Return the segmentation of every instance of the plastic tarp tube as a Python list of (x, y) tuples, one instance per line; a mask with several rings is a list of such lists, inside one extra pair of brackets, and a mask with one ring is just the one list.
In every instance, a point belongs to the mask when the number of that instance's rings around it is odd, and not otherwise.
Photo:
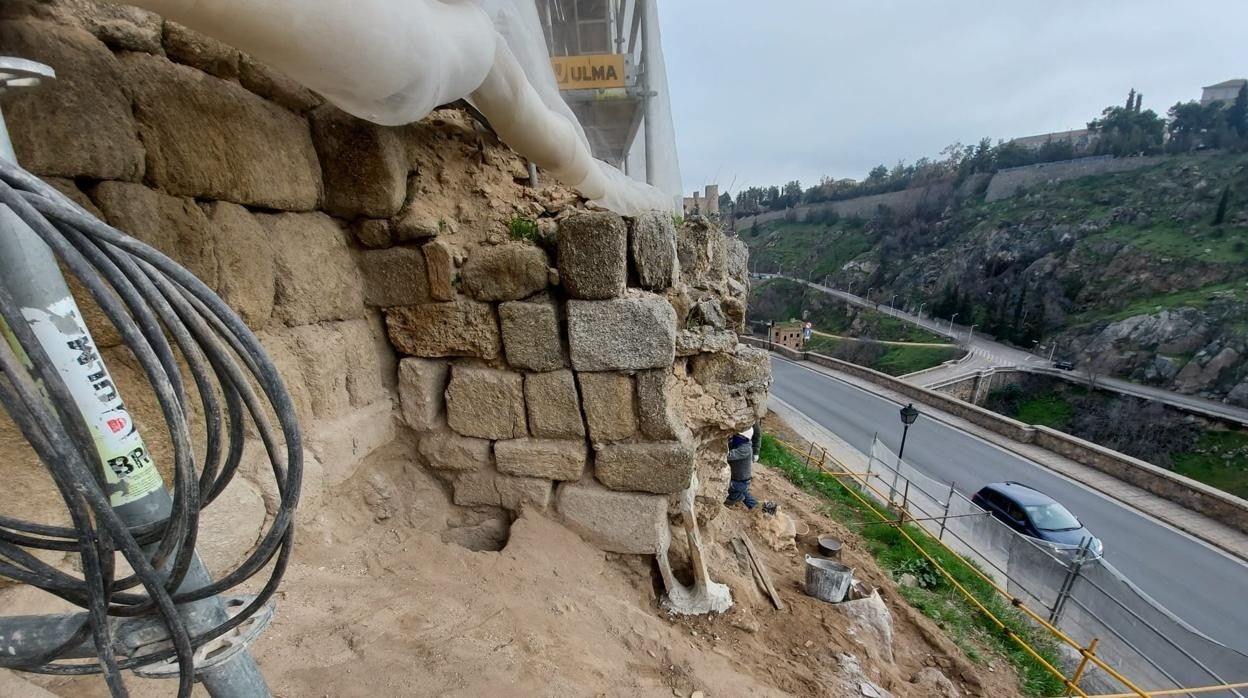
[(399, 125), (419, 120), (440, 105), (467, 98), (473, 102), (509, 146), (597, 204), (627, 215), (655, 209), (674, 211), (679, 190), (666, 192), (632, 179), (606, 163), (593, 159), (586, 136), (555, 86), (533, 0), (212, 0), (133, 0), (127, 3), (145, 8), (233, 46), (278, 69), (354, 116), (383, 125)]

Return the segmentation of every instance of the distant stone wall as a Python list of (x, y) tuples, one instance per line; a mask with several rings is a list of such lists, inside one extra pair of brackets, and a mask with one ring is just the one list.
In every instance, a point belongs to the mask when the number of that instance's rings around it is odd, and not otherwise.
[(933, 386), (929, 389), (955, 397), (960, 400), (976, 405), (983, 405), (990, 393), (1009, 385), (1020, 385), (1025, 378), (1027, 372), (1011, 369), (991, 369), (977, 372), (962, 378)]
[(799, 206), (789, 209), (774, 211), (737, 219), (734, 226), (739, 231), (754, 225), (779, 220), (786, 220), (791, 214), (798, 223), (812, 214), (834, 211), (841, 217), (871, 218), (878, 214), (882, 206), (894, 214), (903, 217), (914, 215), (924, 203), (931, 202), (943, 203), (949, 199), (953, 192), (953, 186), (949, 182), (928, 186), (831, 202), (824, 202)]
[[(515, 511), (523, 505), (555, 508), (604, 549), (650, 553), (665, 525), (669, 496), (685, 488), (697, 470), (704, 502), (719, 504), (728, 485), (724, 457), (728, 433), (747, 425), (764, 409), (770, 376), (765, 353), (737, 346), (746, 295), (746, 247), (708, 226), (690, 223), (676, 230), (667, 214), (634, 219), (584, 211), (581, 199), (562, 187), (528, 188), (526, 163), (460, 110), (439, 110), (420, 123), (387, 129), (351, 117), (244, 54), (135, 7), (78, 0), (11, 0), (0, 6), (0, 44), (6, 53), (50, 64), (59, 78), (35, 90), (10, 92), (2, 102), (20, 162), (101, 218), (165, 252), (202, 278), (256, 331), (292, 395), (307, 444), (300, 517), (312, 517), (331, 493), (341, 494), (365, 457), (405, 429), (413, 432), (411, 458), (447, 481), (457, 503), (485, 512)], [(250, 442), (231, 492), (207, 510), (203, 533), (209, 567), (223, 570), (245, 555), (277, 501), (273, 480), (256, 460), (263, 450)], [(115, 330), (84, 294), (78, 294), (88, 324), (165, 476), (172, 458), (155, 401)], [(58, 496), (14, 425), (2, 418), (0, 478), (22, 497), (3, 497), (3, 514), (41, 521), (62, 520)], [(223, 529), (234, 543), (214, 559), (212, 537)]]
[(984, 199), (989, 202), (1010, 197), (1037, 185), (1064, 181), (1094, 175), (1135, 170), (1155, 165), (1163, 161), (1166, 156), (1119, 158), (1106, 155), (1056, 162), (1036, 164), (998, 171), (989, 182)]

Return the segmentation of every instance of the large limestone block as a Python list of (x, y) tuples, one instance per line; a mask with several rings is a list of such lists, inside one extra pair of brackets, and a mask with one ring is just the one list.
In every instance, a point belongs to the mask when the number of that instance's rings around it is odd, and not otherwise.
[(690, 360), (693, 379), (703, 386), (756, 386), (769, 385), (771, 378), (770, 362), (766, 352), (761, 349), (739, 345), (734, 353), (717, 353), (697, 355)]
[(636, 377), (637, 400), (640, 429), (646, 438), (657, 441), (685, 439), (691, 434), (685, 423), (682, 407), (682, 398), (677, 381), (670, 368), (639, 372)]
[(725, 236), (723, 243), (725, 270), (728, 277), (744, 287), (748, 287), (749, 271), (749, 251), (747, 245), (738, 238), (729, 238)]
[(541, 248), (523, 243), (509, 243), (504, 245), (478, 247), (470, 253), (461, 271), (462, 282), (465, 293), (478, 301), (509, 301), (524, 298), (544, 289), (547, 285), (549, 264), (546, 254)]
[(626, 554), (655, 554), (662, 550), (669, 535), (667, 511), (668, 507), (667, 497), (663, 496), (630, 492), (618, 492), (606, 489), (588, 480), (580, 482), (560, 484), (556, 492), (555, 507), (565, 524), (588, 542), (604, 551)]
[(360, 251), (356, 256), (364, 283), (364, 300), (367, 305), (378, 307), (389, 307), (425, 303), (431, 300), (427, 278), (425, 256), (419, 249), (406, 247), (396, 247), (385, 249)]
[(638, 424), (635, 408), (635, 392), (633, 380), (629, 375), (614, 373), (581, 373), (577, 375), (581, 390), (582, 402), (591, 440), (597, 444), (630, 438), (637, 432)]
[(716, 330), (709, 326), (700, 326), (693, 329), (686, 329), (678, 332), (676, 340), (676, 354), (683, 357), (706, 352), (724, 352), (732, 350), (738, 344), (738, 336), (731, 330)]
[(255, 60), (244, 54), (241, 58), (239, 80), (242, 86), (258, 95), (283, 106), (297, 113), (303, 113), (323, 103), (318, 95), (287, 76), (266, 65)]
[(558, 439), (565, 438), (584, 439), (585, 429), (575, 379), (572, 372), (566, 369), (545, 373), (526, 374), (524, 381), (524, 390), (528, 413), (530, 431), (533, 436)]
[(15, 17), (31, 17), (50, 20), (62, 24), (83, 28), (115, 50), (161, 53), (163, 18), (152, 12), (131, 6), (92, 0), (10, 0), (0, 8), (0, 21), (9, 20), (4, 11), (11, 7)]
[(679, 276), (676, 242), (676, 232), (669, 214), (662, 212), (651, 212), (639, 216), (633, 219), (630, 234), (630, 250), (640, 286), (648, 290), (661, 291), (671, 286)]
[(241, 318), (253, 329), (267, 326), (273, 311), (276, 285), (275, 256), (267, 232), (256, 217), (241, 206), (226, 202), (213, 202), (205, 207), (215, 243), (218, 273), (217, 289), (223, 300), (238, 312)]
[(370, 123), (352, 116), (330, 105), (324, 105), (311, 113), (312, 135), (323, 173), (325, 196), (324, 208), (331, 214), (346, 218), (364, 217), (388, 218), (396, 214), (404, 203), (409, 167), (405, 150), (397, 130)]
[(524, 438), (495, 442), (494, 451), (498, 470), (506, 474), (566, 481), (579, 480), (588, 461), (588, 449), (584, 441)]
[(210, 287), (218, 288), (218, 274), (212, 226), (204, 212), (193, 200), (169, 196), (140, 185), (121, 182), (104, 182), (97, 187), (94, 193), (99, 207), (111, 225), (154, 247), (187, 268)]
[(344, 233), (333, 219), (321, 213), (257, 215), (268, 232), (275, 255), (276, 273), (276, 294), (275, 317), (290, 325), (358, 318), (363, 315), (363, 302), (359, 269), (351, 258)]
[(386, 321), (390, 340), (401, 353), (424, 357), (440, 357), (463, 356), (493, 359), (500, 355), (501, 345), (497, 319), (492, 305), (464, 299), (448, 303), (430, 303), (392, 308), (386, 310)]
[(676, 316), (672, 306), (661, 296), (645, 292), (635, 292), (624, 298), (602, 301), (568, 301), (568, 328), (571, 359), (574, 368), (579, 371), (642, 370), (672, 365), (675, 355)]
[(690, 444), (682, 442), (664, 442), (660, 443), (626, 443), (603, 445), (596, 451), (594, 472), (598, 480), (611, 489), (649, 492), (659, 494), (671, 494), (683, 491), (689, 486), (694, 465), (695, 451)]
[(397, 388), (394, 377), (397, 371), (397, 364), (393, 350), (388, 344), (379, 316), (339, 323), (338, 327), (341, 337), (340, 349), (346, 361), (346, 383), (351, 405), (355, 407), (363, 407), (389, 398)]
[(171, 194), (229, 201), (245, 205), (282, 210), (303, 211), (317, 208), (321, 191), (321, 172), (307, 122), (295, 114), (252, 93), (236, 83), (212, 77), (206, 73), (153, 56), (135, 53), (123, 55), (124, 75), (133, 96), (134, 112), (146, 150), (146, 179)]
[(57, 72), (57, 80), (40, 88), (8, 90), (0, 101), (18, 160), (27, 169), (41, 175), (98, 180), (140, 181), (144, 171), (144, 147), (140, 141), (119, 64), (107, 47), (83, 29), (34, 21), (0, 21), (0, 52), (48, 64)]
[(317, 325), (305, 325), (289, 329), (293, 341), (292, 347), (299, 361), (303, 382), (306, 387), (314, 416), (318, 418), (333, 418), (350, 410), (350, 396), (347, 388), (348, 358), (343, 350), (341, 332), (336, 324)]
[(196, 542), (196, 549), (209, 569), (220, 570), (233, 569), (249, 555), (259, 540), (267, 513), (264, 500), (258, 487), (242, 478), (235, 478), (203, 511), (200, 521), (200, 534)]
[(627, 226), (619, 215), (608, 212), (588, 212), (573, 215), (559, 223), (558, 235), (558, 267), (561, 283), (572, 298), (595, 300), (614, 298), (624, 294), (627, 278)]
[(724, 244), (725, 236), (717, 229), (700, 222), (686, 222), (677, 232), (678, 259), (682, 276), (686, 282), (693, 286), (704, 287), (711, 282), (722, 279), (725, 270), (724, 259)]
[(461, 436), (446, 429), (421, 434), (418, 449), (420, 454), (433, 469), (455, 471), (472, 471), (489, 468), (493, 462), (491, 442), (487, 439), (481, 439)]
[(227, 44), (195, 32), (184, 26), (172, 21), (166, 20), (163, 26), (163, 46), (168, 57), (172, 60), (222, 78), (236, 78), (239, 74), (240, 52)]
[(460, 364), (454, 366), (446, 393), (447, 419), (449, 426), (461, 435), (490, 439), (511, 439), (526, 436), (527, 432), (522, 375), (515, 372)]
[(463, 506), (495, 506), (504, 508), (514, 512), (520, 510), (522, 506), (533, 506), (544, 511), (549, 506), (552, 494), (552, 484), (550, 480), (527, 477), (519, 477), (503, 475), (488, 468), (476, 471), (460, 473), (456, 476), (453, 487), (454, 493), (453, 500), (455, 504)]
[(444, 393), (447, 385), (449, 373), (449, 363), (443, 360), (436, 360), (417, 358), (405, 358), (399, 361), (399, 380), (398, 389), (403, 417), (408, 426), (417, 431), (426, 431), (436, 429), (445, 422), (445, 402)]
[(312, 412), (309, 391), (303, 380), (299, 357), (294, 345), (295, 339), (286, 327), (255, 333), (266, 354), (278, 372), (294, 405), (296, 414), (301, 424), (308, 424), (312, 418)]
[(355, 475), (362, 461), (372, 452), (394, 440), (396, 432), (390, 400), (383, 400), (367, 407), (349, 410), (340, 417), (314, 420), (305, 430), (309, 446), (315, 456), (324, 466), (326, 486), (331, 491), (337, 489), (341, 484)]
[(513, 367), (535, 371), (551, 371), (568, 366), (567, 351), (564, 345), (556, 304), (549, 300), (531, 302), (514, 301), (501, 304), (499, 308), (503, 340), (507, 360)]

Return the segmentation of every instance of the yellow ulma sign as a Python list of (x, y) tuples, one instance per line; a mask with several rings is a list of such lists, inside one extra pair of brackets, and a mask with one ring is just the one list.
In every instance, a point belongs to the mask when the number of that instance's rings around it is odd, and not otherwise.
[(567, 56), (552, 56), (551, 60), (559, 88), (565, 90), (624, 88), (625, 84), (625, 63), (623, 54), (603, 54), (599, 55)]

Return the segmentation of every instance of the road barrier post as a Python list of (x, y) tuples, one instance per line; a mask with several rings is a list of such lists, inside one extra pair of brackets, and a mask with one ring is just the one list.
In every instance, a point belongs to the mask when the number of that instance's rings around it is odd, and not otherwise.
[(1078, 684), (1082, 676), (1091, 657), (1095, 654), (1095, 650), (1099, 642), (1099, 638), (1094, 638), (1087, 647), (1081, 651), (1082, 658), (1071, 678), (1067, 681), (1068, 689), (1066, 694), (1067, 698), (1071, 697), (1078, 688)]
[(1069, 597), (1072, 587), (1080, 573), (1080, 569), (1085, 561), (1090, 544), (1090, 538), (1085, 537), (1081, 541), (1075, 557), (1059, 590), (1048, 619), (1050, 624), (1056, 626), (1059, 620), (1066, 601)]
[(811, 442), (806, 455), (806, 467), (810, 467), (813, 455), (814, 444), (815, 443)]
[(955, 482), (950, 482), (949, 494), (944, 505), (942, 518), (937, 540), (943, 540), (943, 535), (945, 531), (952, 499), (955, 493)]

